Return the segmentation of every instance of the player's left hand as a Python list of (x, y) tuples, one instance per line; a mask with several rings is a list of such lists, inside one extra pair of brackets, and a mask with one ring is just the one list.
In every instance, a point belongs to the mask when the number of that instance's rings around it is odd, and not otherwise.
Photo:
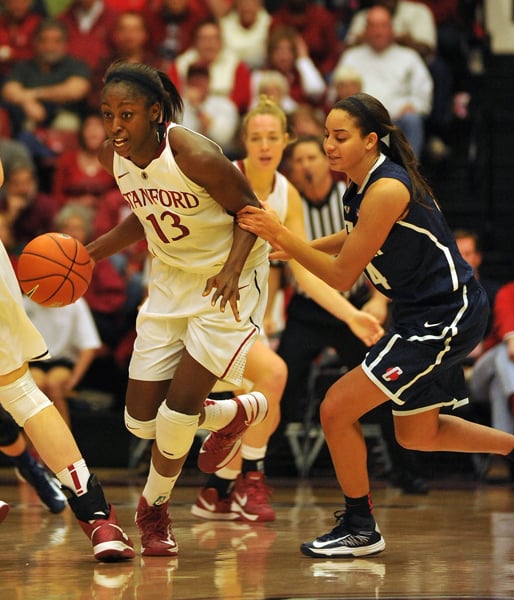
[(361, 310), (356, 310), (352, 317), (348, 319), (347, 324), (352, 331), (365, 345), (369, 347), (375, 344), (384, 334), (384, 330), (377, 319), (372, 315)]
[(238, 275), (222, 270), (218, 274), (213, 276), (208, 279), (202, 295), (207, 296), (214, 290), (211, 300), (211, 305), (214, 307), (220, 297), (220, 311), (225, 313), (226, 304), (229, 303), (236, 321), (240, 322), (240, 317), (238, 307), (238, 303), (240, 298), (239, 289), (239, 279)]

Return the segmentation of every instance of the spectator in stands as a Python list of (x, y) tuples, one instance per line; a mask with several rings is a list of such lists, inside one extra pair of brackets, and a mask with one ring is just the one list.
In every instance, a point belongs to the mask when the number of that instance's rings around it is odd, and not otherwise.
[(41, 333), (52, 357), (47, 360), (30, 362), (29, 367), (36, 384), (50, 399), (61, 414), (66, 423), (70, 425), (68, 398), (80, 382), (88, 370), (101, 343), (92, 315), (86, 301), (82, 297), (74, 303), (60, 308), (46, 307), (35, 303), (25, 296), (24, 304), (28, 317)]
[(219, 20), (228, 14), (232, 9), (234, 5), (234, 0), (204, 0), (214, 18)]
[(311, 135), (322, 136), (324, 128), (324, 116), (322, 111), (309, 105), (304, 104), (297, 107), (294, 111), (289, 114), (289, 123), (293, 139), (305, 135)]
[[(68, 56), (68, 43), (66, 30), (62, 23), (52, 19), (46, 19), (40, 23), (35, 33), (33, 58), (17, 62), (9, 72), (2, 90), (2, 98), (6, 102), (13, 118), (15, 136), (26, 144), (35, 160), (55, 157), (63, 149), (64, 139), (69, 139), (69, 132), (75, 133), (85, 108), (86, 99), (90, 89), (90, 74), (87, 65), (78, 59)], [(64, 136), (60, 140), (56, 137), (57, 132), (62, 132)]]
[(65, 10), (59, 15), (59, 19), (64, 23), (68, 31), (70, 40), (69, 51), (71, 55), (86, 62), (92, 70), (107, 55), (112, 54), (112, 36), (119, 12), (116, 8), (112, 8), (105, 0), (71, 0)]
[(149, 30), (143, 13), (135, 11), (127, 11), (120, 13), (116, 21), (116, 25), (113, 31), (113, 56), (105, 61), (105, 69), (115, 59), (121, 59), (128, 62), (140, 62), (149, 64), (156, 66), (158, 61), (156, 55), (149, 50)]
[(334, 14), (322, 5), (306, 0), (285, 0), (280, 7), (273, 15), (272, 28), (276, 26), (286, 26), (291, 27), (300, 34), (308, 49), (309, 55), (322, 75), (328, 80), (337, 62), (341, 49), (336, 30)]
[[(480, 271), (483, 259), (483, 254), (480, 245), (479, 235), (473, 231), (465, 229), (455, 229), (454, 234), (459, 250), (463, 258), (470, 264), (473, 269), (475, 277), (479, 280), (485, 290), (491, 309), (494, 305), (496, 295), (500, 287), (500, 282), (488, 277), (483, 276)], [(490, 333), (492, 325), (492, 312), (491, 313), (485, 334), (486, 336)]]
[(3, 79), (16, 61), (31, 59), (34, 53), (33, 40), (37, 28), (43, 17), (34, 9), (32, 0), (4, 0), (0, 17), (0, 86), (3, 82)]
[[(426, 2), (407, 0), (376, 0), (371, 4), (383, 6), (389, 10), (392, 16), (392, 25), (394, 33), (394, 41), (398, 44), (415, 50), (425, 61), (433, 80), (433, 93), (431, 109), (426, 121), (426, 129), (428, 136), (426, 145), (427, 157), (438, 161), (448, 155), (449, 149), (445, 142), (447, 138), (452, 119), (452, 103), (454, 85), (452, 73), (448, 64), (441, 56), (438, 49), (438, 45), (436, 24), (432, 10), (428, 6)], [(352, 19), (345, 42), (351, 45), (363, 40), (367, 15), (367, 9), (358, 12)]]
[(263, 5), (262, 0), (236, 0), (232, 10), (220, 19), (222, 36), (225, 46), (235, 52), (241, 60), (245, 62), (252, 70), (263, 66), (266, 58), (266, 50), (269, 30), (271, 22), (271, 17)]
[(298, 103), (291, 97), (289, 83), (285, 75), (277, 70), (263, 70), (256, 70), (252, 76), (252, 107), (257, 104), (261, 95), (265, 95), (273, 99), (282, 109), (288, 115), (298, 108)]
[(193, 45), (195, 31), (198, 25), (211, 16), (208, 8), (202, 0), (164, 0), (150, 11), (149, 16), (151, 36), (150, 42), (154, 51), (161, 62), (161, 69), (167, 71), (175, 59)]
[(255, 69), (252, 74), (252, 97), (256, 100), (262, 74), (271, 70), (280, 72), (287, 80), (289, 87), (289, 93), (292, 99), (298, 104), (309, 104), (313, 106), (322, 106), (325, 98), (326, 84), (322, 76), (309, 55), (308, 48), (302, 37), (292, 28), (285, 26), (277, 26), (269, 34), (266, 61), (262, 69)]
[(112, 34), (112, 47), (111, 54), (104, 56), (95, 69), (95, 78), (93, 82), (93, 88), (88, 99), (90, 106), (96, 107), (100, 105), (100, 91), (102, 87), (104, 74), (110, 64), (115, 60), (122, 60), (128, 62), (149, 64), (155, 67), (161, 66), (157, 53), (150, 49), (150, 36), (146, 14), (135, 11), (126, 11), (118, 14)]
[(8, 177), (11, 170), (16, 166), (25, 165), (33, 169), (35, 169), (34, 161), (27, 147), (21, 142), (12, 138), (3, 136), (0, 128), (0, 161), (2, 162), (5, 175)]
[(363, 82), (361, 73), (354, 67), (342, 65), (335, 70), (332, 77), (330, 88), (327, 95), (327, 110), (340, 99), (346, 98), (354, 94), (362, 91)]
[(224, 46), (222, 40), (220, 26), (214, 19), (209, 19), (198, 25), (195, 34), (193, 47), (180, 54), (172, 64), (168, 73), (180, 92), (183, 90), (189, 67), (193, 63), (202, 64), (209, 69), (210, 79), (210, 92), (230, 98), (236, 105), (240, 114), (247, 110), (250, 103), (250, 79), (251, 73), (250, 69), (235, 53)]
[(92, 111), (87, 114), (82, 121), (78, 134), (78, 147), (63, 151), (57, 160), (53, 176), (52, 193), (53, 198), (58, 208), (69, 202), (81, 203), (96, 209), (100, 203), (99, 199), (110, 190), (117, 188), (114, 178), (103, 169), (98, 160), (98, 151), (105, 139), (105, 132), (101, 113)]
[(119, 12), (110, 6), (103, 0), (72, 0), (68, 7), (64, 10), (58, 18), (66, 27), (69, 39), (68, 50), (70, 55), (86, 63), (90, 69), (92, 81), (99, 81), (103, 73), (105, 56), (112, 56), (113, 48), (113, 34)]
[(361, 73), (363, 81), (362, 91), (378, 98), (388, 110), (394, 122), (403, 130), (417, 157), (420, 157), (425, 142), (425, 121), (432, 108), (433, 81), (426, 65), (419, 53), (412, 49), (396, 43), (390, 11), (383, 6), (375, 5), (366, 12), (366, 24), (362, 43), (348, 49), (342, 55), (336, 68), (351, 66)]
[(510, 433), (514, 433), (514, 420), (513, 416), (514, 406), (514, 282), (509, 282), (501, 287), (496, 296), (493, 313), (493, 323), (491, 332), (484, 342), (484, 352), (476, 361), (473, 368), (470, 382), (471, 394), (474, 401), (490, 403), (491, 413), (491, 425), (497, 429)]
[(184, 105), (182, 122), (184, 126), (204, 135), (214, 141), (223, 149), (224, 153), (231, 156), (234, 150), (235, 136), (238, 130), (240, 119), (237, 107), (229, 98), (215, 94), (210, 93), (209, 74), (209, 69), (201, 64), (191, 64), (188, 70), (185, 84), (182, 94)]
[(0, 192), (0, 211), (4, 214), (13, 233), (14, 239), (12, 250), (13, 254), (18, 255), (26, 244), (37, 235), (53, 230), (53, 220), (57, 210), (54, 200), (50, 195), (40, 192), (38, 179), (36, 173), (30, 165), (23, 163), (12, 167), (5, 180), (4, 186)]

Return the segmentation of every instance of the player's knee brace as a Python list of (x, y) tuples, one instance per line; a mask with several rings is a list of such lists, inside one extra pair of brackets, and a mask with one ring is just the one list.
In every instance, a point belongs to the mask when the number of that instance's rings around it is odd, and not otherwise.
[(40, 412), (52, 404), (48, 397), (37, 387), (29, 371), (27, 371), (18, 379), (14, 382), (4, 386), (0, 386), (0, 402), (4, 408), (14, 419), (20, 427), (24, 427), (26, 421)]
[(159, 408), (156, 421), (156, 442), (159, 450), (166, 458), (173, 459), (177, 459), (186, 455), (189, 451), (193, 443), (194, 437), (198, 429), (200, 415), (187, 415), (170, 409), (164, 401)]
[(20, 429), (9, 413), (7, 413), (4, 409), (0, 409), (0, 447), (6, 447), (11, 445), (17, 440), (20, 433)]
[(126, 428), (135, 436), (139, 438), (148, 440), (155, 439), (156, 433), (156, 419), (152, 419), (147, 421), (141, 421), (131, 416), (128, 412), (127, 408), (125, 406), (124, 419)]

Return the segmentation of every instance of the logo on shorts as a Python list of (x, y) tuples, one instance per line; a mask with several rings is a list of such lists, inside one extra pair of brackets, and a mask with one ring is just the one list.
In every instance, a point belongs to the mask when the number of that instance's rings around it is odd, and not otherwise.
[(387, 368), (385, 372), (383, 373), (382, 378), (386, 381), (395, 381), (403, 374), (403, 370), (398, 366), (393, 366), (395, 367), (391, 367)]

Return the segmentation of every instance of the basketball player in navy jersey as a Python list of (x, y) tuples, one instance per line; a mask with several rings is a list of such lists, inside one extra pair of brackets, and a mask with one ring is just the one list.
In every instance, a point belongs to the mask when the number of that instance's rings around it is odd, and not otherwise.
[(175, 556), (178, 550), (168, 510), (169, 500), (199, 427), (210, 430), (201, 447), (198, 462), (202, 471), (213, 472), (225, 466), (239, 449), (243, 432), (266, 417), (268, 406), (266, 398), (257, 391), (227, 400), (205, 400), (219, 378), (237, 387), (241, 386), (247, 353), (259, 334), (266, 305), (269, 268), (267, 243), (236, 225), (234, 216), (246, 205), (260, 206), (245, 178), (212, 141), (178, 124), (183, 101), (168, 76), (147, 65), (117, 61), (107, 69), (101, 105), (107, 139), (98, 156), (103, 167), (114, 176), (131, 214), (121, 223), (86, 247), (96, 262), (141, 239), (146, 239), (151, 257), (148, 296), (140, 308), (136, 324), (137, 335), (130, 363), (125, 415), (126, 428), (139, 438), (155, 440), (148, 477), (137, 507), (136, 523), (140, 531), (143, 556)]
[(397, 441), (405, 447), (418, 450), (496, 453), (514, 460), (514, 435), (439, 412), (442, 406), (455, 408), (469, 402), (461, 363), (483, 336), (488, 314), (488, 303), (485, 293), (459, 252), (454, 238), (427, 184), (418, 171), (415, 156), (403, 133), (393, 124), (387, 111), (376, 98), (360, 93), (337, 102), (326, 117), (324, 147), (332, 169), (346, 173), (350, 182), (343, 199), (345, 227), (341, 232), (307, 243), (288, 231), (270, 210), (247, 208), (239, 216), (239, 224), (267, 240), (277, 249), (276, 258), (293, 258), (338, 290), (348, 290), (364, 270), (373, 285), (392, 300), (392, 327), (370, 350), (361, 364), (343, 376), (328, 390), (320, 409), (321, 422), (345, 501), (345, 509), (335, 512), (336, 525), (330, 532), (301, 545), (301, 552), (312, 557), (355, 557), (375, 554), (385, 549), (385, 542), (373, 516), (365, 443), (358, 421), (364, 414), (387, 401), (391, 401)]

